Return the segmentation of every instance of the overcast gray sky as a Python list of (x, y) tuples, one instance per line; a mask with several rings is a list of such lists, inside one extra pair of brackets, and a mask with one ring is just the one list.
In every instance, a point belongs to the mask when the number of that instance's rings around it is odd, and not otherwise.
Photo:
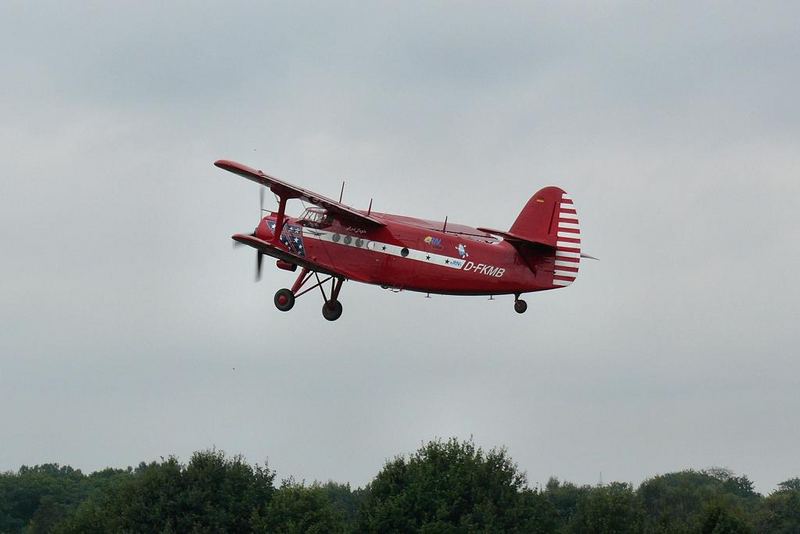
[[(800, 5), (796, 2), (709, 3), (293, 2), (9, 2), (0, 4), (0, 244), (0, 470), (53, 461), (92, 471), (215, 446), (273, 466), (281, 476), (366, 484), (388, 458), (436, 437), (472, 437), (482, 447), (505, 445), (535, 486), (553, 475), (576, 482), (631, 481), (684, 468), (727, 467), (750, 476), (763, 493), (800, 472), (800, 361), (797, 356), (800, 162)], [(598, 256), (569, 288), (529, 296), (526, 315), (514, 314), (511, 298), (432, 297), (349, 283), (343, 289), (344, 316), (334, 324), (322, 320), (319, 297), (302, 298), (290, 314), (275, 311), (271, 295), (294, 275), (268, 268), (261, 283), (253, 284), (254, 254), (230, 246), (230, 234), (253, 229), (258, 217), (257, 186), (212, 166), (217, 158), (235, 159), (332, 197), (346, 178), (345, 201), (364, 209), (372, 196), (376, 210), (507, 229), (531, 194), (544, 185), (560, 185), (576, 198), (586, 251)]]

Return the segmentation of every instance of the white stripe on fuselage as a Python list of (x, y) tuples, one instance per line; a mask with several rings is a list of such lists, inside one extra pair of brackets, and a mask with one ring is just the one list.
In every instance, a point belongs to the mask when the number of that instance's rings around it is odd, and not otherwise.
[[(335, 244), (364, 249), (374, 252), (413, 260), (430, 264), (456, 269), (461, 269), (466, 262), (464, 259), (447, 256), (430, 252), (366, 239), (356, 236), (331, 232), (309, 228), (303, 228), (303, 238), (315, 239)], [(402, 251), (406, 251), (405, 256)]]

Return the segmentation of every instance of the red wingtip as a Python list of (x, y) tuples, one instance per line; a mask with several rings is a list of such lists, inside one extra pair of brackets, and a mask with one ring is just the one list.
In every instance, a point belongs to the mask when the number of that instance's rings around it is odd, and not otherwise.
[(215, 162), (214, 165), (222, 169), (242, 176), (247, 175), (263, 177), (264, 175), (263, 171), (249, 167), (249, 166), (230, 160), (220, 159)]

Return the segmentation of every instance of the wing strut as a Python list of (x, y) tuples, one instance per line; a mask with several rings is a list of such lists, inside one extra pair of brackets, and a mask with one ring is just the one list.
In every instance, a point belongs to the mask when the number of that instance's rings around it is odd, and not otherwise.
[(281, 242), (280, 239), (282, 235), (283, 228), (285, 219), (285, 211), (287, 200), (287, 196), (279, 194), (279, 208), (276, 221), (276, 230), (273, 236), (273, 244), (276, 246), (280, 246)]

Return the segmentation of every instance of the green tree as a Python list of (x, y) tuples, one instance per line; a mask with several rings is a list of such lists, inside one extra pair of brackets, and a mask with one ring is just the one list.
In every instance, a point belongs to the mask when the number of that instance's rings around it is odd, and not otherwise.
[(581, 533), (609, 534), (614, 533), (633, 533), (642, 531), (644, 515), (642, 506), (631, 485), (626, 483), (614, 482), (604, 486), (598, 486), (583, 494), (578, 502), (576, 512), (569, 525), (571, 531)]
[(344, 513), (335, 508), (330, 498), (330, 493), (325, 487), (318, 484), (313, 484), (309, 486), (289, 479), (283, 482), (281, 486), (274, 494), (264, 513), (254, 512), (251, 523), (254, 532), (265, 532), (281, 534), (317, 534), (330, 533), (334, 534), (347, 532), (347, 525)]
[(229, 458), (222, 451), (211, 450), (195, 453), (185, 467), (174, 458), (148, 464), (143, 463), (126, 478), (106, 488), (105, 492), (95, 495), (82, 504), (71, 518), (60, 526), (62, 532), (105, 532), (116, 531), (139, 532), (213, 532), (228, 531), (249, 532), (251, 514), (266, 507), (274, 491), (273, 483), (274, 475), (269, 469), (247, 465), (240, 456)]
[(367, 488), (360, 516), (359, 530), (370, 532), (461, 532), (465, 531), (516, 532), (551, 532), (555, 530), (556, 513), (551, 503), (540, 493), (527, 489), (525, 475), (519, 471), (504, 449), (494, 449), (486, 453), (472, 443), (451, 439), (445, 442), (438, 440), (427, 443), (408, 458), (398, 457), (388, 462)]
[(588, 486), (583, 486), (579, 487), (574, 484), (567, 482), (562, 483), (556, 477), (551, 477), (548, 481), (546, 485), (544, 494), (556, 511), (558, 524), (563, 527), (569, 524), (573, 517), (576, 515), (579, 501), (592, 489)]
[(88, 495), (90, 488), (86, 482), (86, 478), (81, 472), (70, 467), (56, 464), (44, 464), (31, 467), (22, 466), (17, 473), (0, 473), (0, 532), (20, 532), (27, 528), (31, 532), (48, 531), (71, 512)]
[(779, 487), (778, 491), (791, 491), (800, 492), (800, 478), (793, 478), (780, 483), (779, 483), (778, 487)]
[(321, 486), (321, 487), (334, 509), (338, 511), (344, 518), (350, 530), (354, 530), (357, 523), (359, 511), (365, 495), (365, 490), (361, 489), (352, 490), (349, 483), (343, 484), (329, 481)]
[(766, 532), (778, 534), (796, 534), (800, 532), (800, 478), (793, 478), (779, 484), (778, 490), (772, 493), (765, 498), (757, 517), (756, 522), (758, 532)]
[(699, 472), (688, 470), (654, 477), (642, 483), (637, 491), (645, 511), (645, 531), (657, 533), (696, 533), (717, 514), (724, 519), (729, 516), (741, 519), (751, 517), (755, 514), (762, 498), (753, 489), (753, 485), (746, 476), (736, 477), (730, 470), (715, 468)]
[(700, 530), (700, 534), (749, 534), (753, 532), (752, 528), (748, 525), (742, 512), (738, 509), (723, 501), (719, 501), (711, 504), (704, 512)]
[(428, 442), (412, 455), (390, 460), (366, 488), (353, 490), (349, 485), (332, 482), (307, 484), (286, 480), (275, 490), (273, 472), (215, 450), (195, 453), (186, 465), (173, 458), (122, 470), (106, 469), (87, 475), (70, 467), (48, 464), (21, 468), (16, 472), (0, 473), (0, 533), (91, 532), (405, 532), (442, 533), (459, 532), (615, 532), (739, 534), (754, 532), (800, 534), (800, 478), (788, 479), (766, 498), (756, 493), (751, 481), (726, 469), (690, 470), (658, 476), (644, 481), (635, 493), (629, 484), (617, 483), (596, 487), (578, 486), (551, 478), (542, 492), (529, 489), (524, 476), (502, 448), (485, 452), (472, 443), (453, 440)]
[(753, 483), (745, 475), (738, 477), (729, 469), (716, 467), (704, 470), (701, 472), (721, 482), (721, 489), (723, 493), (731, 494), (746, 499), (760, 496), (755, 492)]

